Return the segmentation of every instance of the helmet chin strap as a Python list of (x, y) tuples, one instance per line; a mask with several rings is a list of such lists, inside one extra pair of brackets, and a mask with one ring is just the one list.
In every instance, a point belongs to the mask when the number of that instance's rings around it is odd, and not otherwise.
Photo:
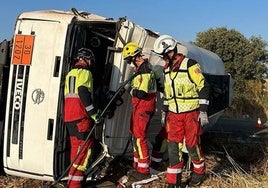
[(170, 68), (173, 64), (173, 61), (171, 57), (170, 59), (168, 56), (168, 65)]
[(88, 70), (92, 69), (90, 68), (93, 67), (92, 62), (92, 60), (90, 60), (90, 65), (87, 59), (86, 58), (82, 58), (82, 59), (86, 65), (86, 69)]
[(138, 57), (134, 57), (134, 62), (133, 60), (131, 64), (135, 66), (134, 67), (138, 68), (138, 66), (136, 62), (136, 58)]
[(174, 53), (175, 54), (171, 57), (167, 56), (169, 55), (164, 55), (166, 59), (168, 62), (169, 63), (167, 63), (170, 68), (173, 64), (173, 62), (176, 58), (176, 54)]
[(135, 65), (132, 63), (128, 64), (131, 65), (129, 66), (135, 68)]
[(170, 67), (173, 65), (174, 60), (176, 60), (177, 52), (177, 47), (175, 47), (172, 51), (174, 52), (172, 57), (170, 58), (167, 54), (167, 58), (169, 63), (168, 63)]

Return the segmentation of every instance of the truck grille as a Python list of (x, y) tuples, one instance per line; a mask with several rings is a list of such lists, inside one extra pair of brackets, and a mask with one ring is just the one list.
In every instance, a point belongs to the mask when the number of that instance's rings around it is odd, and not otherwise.
[(23, 147), (24, 119), (26, 104), (27, 91), (29, 74), (30, 66), (17, 65), (13, 65), (13, 70), (11, 74), (12, 79), (11, 88), (9, 110), (8, 125), (8, 130), (7, 151), (7, 156), (10, 156), (10, 144), (19, 144), (19, 159), (22, 159), (23, 153)]

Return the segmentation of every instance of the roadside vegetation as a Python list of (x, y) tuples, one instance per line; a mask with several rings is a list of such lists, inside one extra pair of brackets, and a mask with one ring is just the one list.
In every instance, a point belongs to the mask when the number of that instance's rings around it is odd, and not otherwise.
[(216, 141), (219, 139), (210, 137), (206, 142), (203, 147), (206, 153), (206, 163), (207, 167), (208, 177), (202, 186), (205, 186), (213, 188), (268, 188), (268, 139), (262, 143), (254, 143), (248, 142), (234, 143), (227, 139), (223, 139), (221, 134), (217, 136), (223, 141), (221, 142), (213, 143), (211, 142)]
[[(261, 118), (263, 124), (267, 122), (268, 110), (268, 82), (267, 78), (268, 74), (268, 59), (267, 42), (260, 37), (253, 36), (248, 39), (236, 30), (223, 27), (213, 29), (211, 28), (203, 32), (197, 33), (196, 42), (192, 42), (196, 45), (216, 53), (223, 61), (226, 68), (226, 72), (231, 74), (234, 80), (234, 91), (232, 105), (226, 110), (225, 115), (234, 118), (240, 118), (245, 117), (253, 119)], [(242, 143), (238, 145), (232, 145), (226, 138), (225, 143), (217, 143), (216, 147), (207, 150), (213, 155), (209, 155), (208, 163), (216, 162), (223, 169), (219, 172), (215, 171), (215, 164), (212, 164), (213, 168), (209, 170), (210, 172), (210, 178), (206, 181), (206, 185), (217, 188), (231, 188), (229, 187), (253, 188), (268, 187), (268, 136), (267, 134), (262, 144), (250, 143)], [(212, 154), (215, 150), (225, 147), (221, 154)]]
[(268, 69), (267, 65), (268, 59), (267, 42), (260, 37), (253, 36), (248, 39), (236, 30), (232, 29), (228, 30), (225, 26), (213, 29), (211, 28), (203, 32), (197, 33), (196, 41), (192, 43), (198, 46), (216, 53), (223, 61), (225, 65), (227, 73), (230, 73), (234, 81), (234, 92), (232, 104), (225, 114), (231, 117), (242, 117), (243, 115), (247, 115), (251, 118), (257, 119), (258, 117), (262, 119), (262, 121), (267, 121), (268, 103), (268, 81), (267, 83)]

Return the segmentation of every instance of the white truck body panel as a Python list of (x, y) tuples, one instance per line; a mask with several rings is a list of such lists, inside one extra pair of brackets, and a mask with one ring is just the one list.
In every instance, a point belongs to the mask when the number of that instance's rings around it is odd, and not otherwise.
[(203, 73), (213, 74), (220, 75), (226, 75), (225, 68), (223, 61), (219, 58), (217, 54), (213, 53), (212, 52), (189, 43), (185, 43), (179, 42), (178, 45), (178, 51), (188, 57), (196, 60), (200, 65)]

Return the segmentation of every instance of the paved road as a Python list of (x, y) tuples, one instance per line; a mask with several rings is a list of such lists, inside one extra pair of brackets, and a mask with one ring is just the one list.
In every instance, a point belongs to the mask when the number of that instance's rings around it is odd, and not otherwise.
[(236, 119), (224, 118), (220, 118), (215, 125), (207, 127), (205, 127), (205, 134), (211, 134), (209, 133), (217, 134), (221, 134), (230, 135), (234, 137), (235, 138), (246, 141), (252, 141), (268, 142), (268, 126), (262, 123), (262, 128), (259, 128), (255, 125), (257, 125), (257, 120), (249, 119)]

